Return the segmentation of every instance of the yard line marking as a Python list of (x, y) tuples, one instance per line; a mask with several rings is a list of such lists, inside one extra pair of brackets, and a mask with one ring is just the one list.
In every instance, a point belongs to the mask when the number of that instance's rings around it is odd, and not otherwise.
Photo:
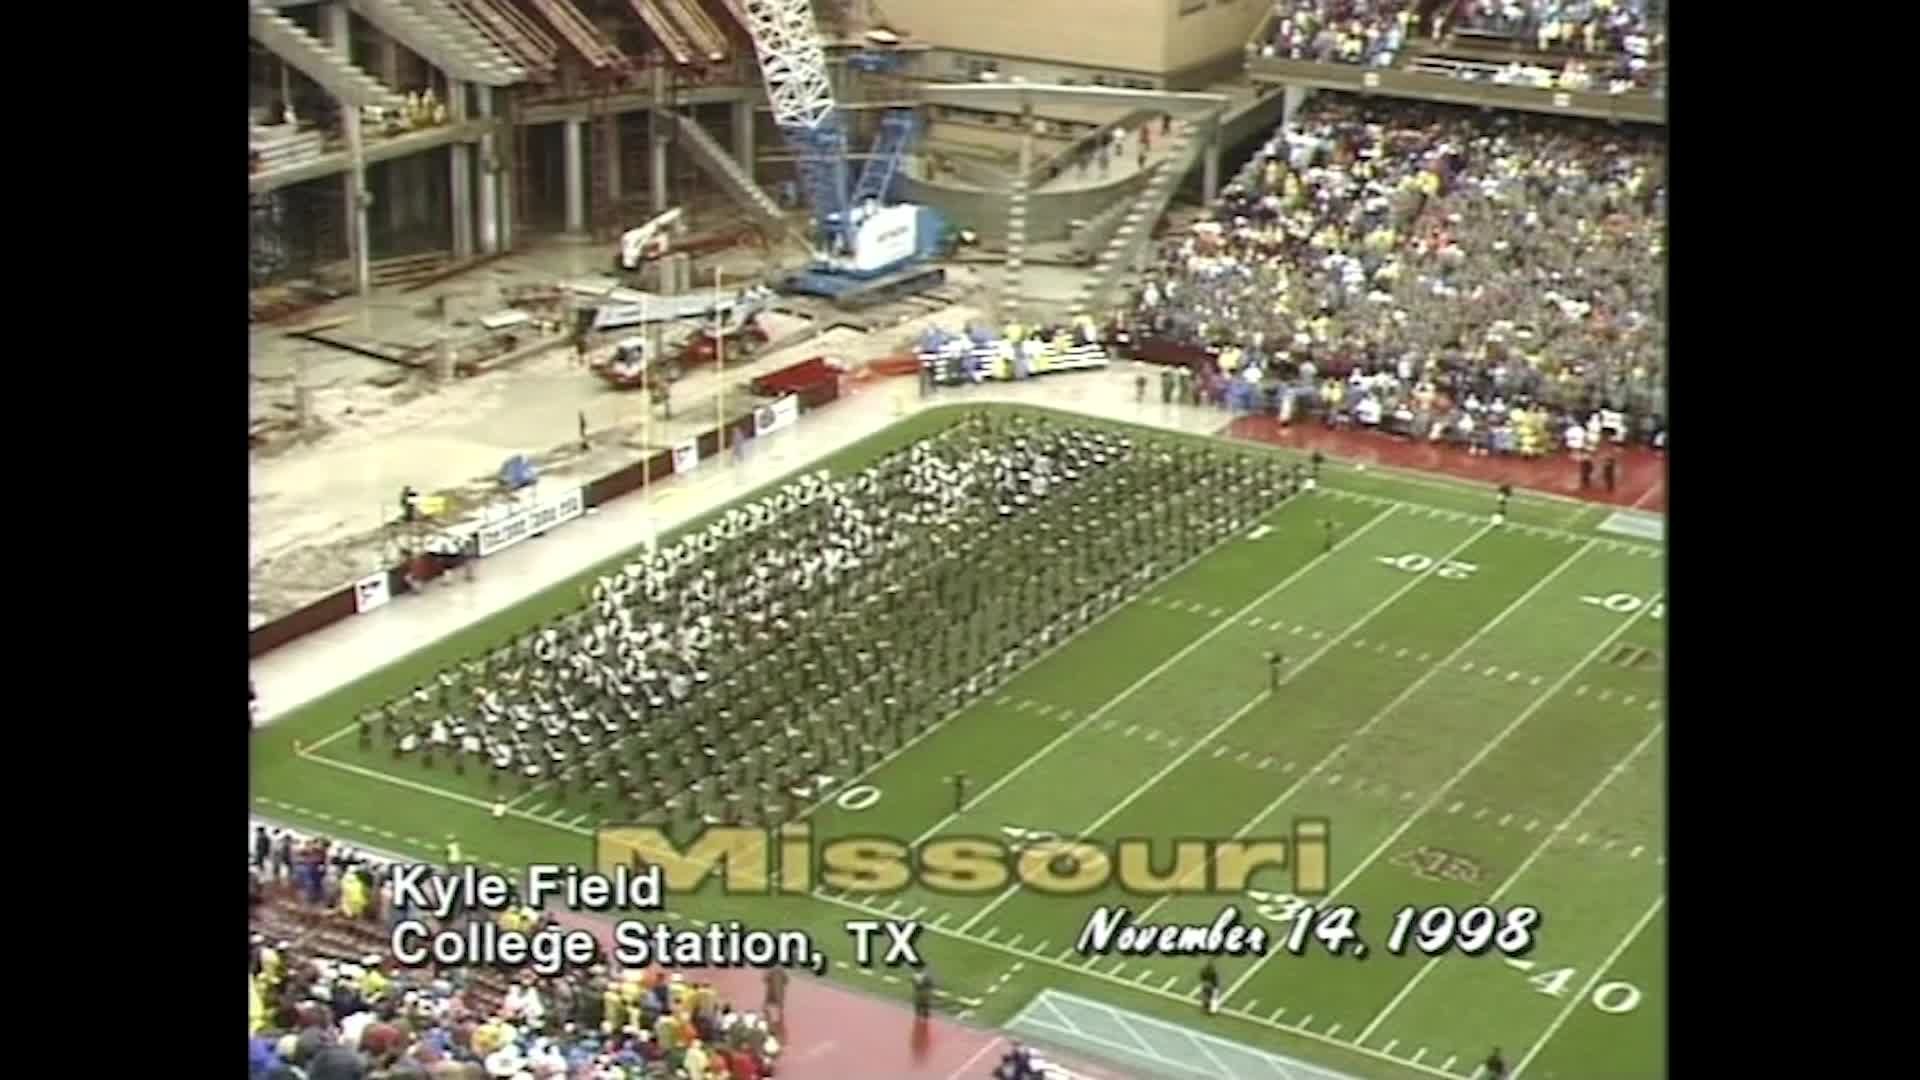
[(1539, 819), (1530, 819), (1525, 827), (1524, 832), (1531, 833), (1537, 830), (1540, 824)]
[(1343, 778), (1343, 774), (1331, 774), (1327, 781), (1330, 786), (1336, 786), (1340, 784)]
[(1309, 1030), (1313, 1018), (1313, 1014), (1309, 1014), (1295, 1025), (1303, 1030)]
[(1149, 969), (1144, 969), (1133, 979), (1137, 983), (1143, 983), (1152, 976), (1153, 972)]
[[(1070, 947), (1064, 949), (1054, 957), (1054, 961), (1060, 963), (1064, 963), (1067, 957), (1074, 954), (1074, 949)], [(963, 929), (955, 933), (964, 933)]]
[(1623, 706), (1631, 706), (1637, 699), (1637, 695), (1627, 695), (1622, 701)]
[(1445, 1072), (1451, 1072), (1453, 1066), (1457, 1060), (1457, 1055), (1453, 1055), (1446, 1059), (1441, 1068)]
[(1428, 662), (1430, 658), (1430, 653), (1422, 651), (1419, 655), (1418, 660), (1423, 663)]
[(942, 927), (948, 919), (950, 913), (944, 911), (939, 913), (931, 925), (937, 928)]
[[(1443, 663), (1423, 673), (1318, 762), (1239, 829), (1231, 839), (1242, 839), (1319, 772), (1337, 760), (1355, 739), (1366, 733), (1408, 700), (1436, 674), (1447, 665)], [(1450, 654), (1448, 661), (1461, 656), (1575, 562), (1590, 548), (1589, 544), (1573, 553), (1517, 597), (1504, 609), (1476, 631)], [(1467, 540), (1433, 563), (1435, 567), (1443, 565), (1489, 532), (1493, 526), (1489, 525), (1478, 530)], [(1144, 922), (1174, 895), (1169, 893), (1154, 901), (1138, 920)], [(1248, 976), (1244, 974), (1221, 997), (1222, 1003), (1229, 999)], [(1269, 954), (1256, 961), (1248, 974), (1273, 954)], [(1204, 872), (1213, 863), (1211, 858), (1199, 868)], [(1415, 577), (1416, 583), (1426, 575)]]
[(1161, 991), (1167, 991), (1178, 982), (1178, 976), (1169, 976), (1165, 982), (1161, 985)]
[(1120, 971), (1124, 968), (1126, 962), (1122, 961), (1115, 964), (1113, 968), (1109, 970), (1108, 974), (1111, 976), (1117, 976)]
[(1325, 1034), (1330, 1037), (1336, 1036), (1343, 1025), (1336, 1023), (1331, 1025)]
[(1543, 680), (1543, 677), (1539, 675), (1535, 675), (1531, 677), (1529, 684), (1533, 686), (1539, 686)]
[(1576, 843), (1583, 846), (1587, 844), (1589, 841), (1591, 834), (1583, 832), (1577, 839)]
[[(1408, 830), (1438, 804), (1446, 794), (1483, 762), (1515, 732), (1585, 668), (1593, 663), (1627, 631), (1644, 612), (1644, 607), (1641, 612), (1622, 620), (1584, 657), (1539, 695), (1445, 782), (1320, 900), (1321, 906), (1328, 905), (1351, 884)], [(1249, 966), (1229, 988), (1224, 996), (1230, 998), (1277, 953), (1267, 953)], [(1363, 1042), (1371, 1035), (1387, 1012), (1382, 1012), (1355, 1041)], [(1594, 546), (1589, 542), (1556, 569), (1556, 574)]]
[(915, 909), (907, 918), (917, 922), (927, 909), (924, 905)]
[(1475, 665), (1470, 661), (1462, 663), (1461, 670), (1466, 673), (1471, 673), (1474, 669)]
[(1132, 737), (1138, 729), (1139, 725), (1129, 725), (1122, 734), (1127, 737)]
[(1273, 1013), (1269, 1016), (1268, 1021), (1270, 1023), (1278, 1020), (1278, 1018), (1286, 1012), (1285, 1007), (1280, 1007), (1275, 1009)]
[[(1337, 646), (1340, 641), (1369, 622), (1432, 576), (1432, 569), (1443, 565), (1485, 535), (1492, 527), (1486, 526), (1472, 533), (1433, 564), (1428, 571), (1414, 575), (1334, 637), (1306, 657), (1277, 681), (1284, 686)], [(1239, 709), (1211, 729), (1112, 807), (1080, 831), (1081, 837), (1094, 833), (1194, 755), (1201, 747), (1217, 738), (1272, 695), (1273, 688), (1258, 693)], [(963, 932), (996, 909), (1021, 888), (1023, 882), (1017, 879), (961, 928)], [(1169, 893), (1156, 902), (1156, 906), (1174, 894)], [(1348, 535), (1349, 540), (1360, 534), (1356, 532)], [(1203, 866), (1211, 866), (1210, 858)]]
[(1500, 827), (1506, 827), (1512, 820), (1514, 815), (1511, 813), (1507, 813), (1496, 823)]
[(1588, 688), (1583, 684), (1576, 688), (1575, 696), (1585, 696)]
[(1212, 757), (1216, 759), (1225, 755), (1228, 751), (1228, 747), (1221, 745), (1216, 745), (1215, 750)]
[(1008, 948), (1017, 948), (1024, 935), (1017, 934), (1007, 941)]
[(570, 827), (575, 827), (579, 826), (581, 822), (588, 820), (589, 814), (582, 813), (567, 822)]
[(1270, 766), (1273, 760), (1271, 756), (1267, 756), (1262, 758), (1260, 762), (1256, 765), (1256, 769), (1264, 770)]
[[(989, 927), (985, 932), (983, 936), (984, 940), (991, 943), (999, 931), (998, 927)], [(962, 930), (965, 931), (965, 925), (963, 924)]]
[(1249, 1001), (1242, 1011), (1251, 1012), (1257, 1005), (1257, 1000), (1253, 1001)]
[[(1427, 1048), (1422, 1047), (1417, 1049), (1413, 1057), (1410, 1059), (1413, 1064), (1419, 1064), (1427, 1052)], [(1450, 1064), (1452, 1059), (1448, 1059)]]
[(1485, 676), (1491, 676), (1497, 674), (1499, 669), (1493, 665), (1489, 665), (1484, 668), (1482, 674)]
[(1394, 1039), (1389, 1041), (1382, 1049), (1381, 1052), (1390, 1055), (1394, 1047), (1397, 1046), (1398, 1040)]
[(1236, 763), (1243, 763), (1249, 755), (1249, 752), (1242, 750), (1236, 758)]
[(1461, 810), (1464, 805), (1464, 802), (1455, 802), (1448, 807), (1447, 814), (1456, 814)]
[[(1099, 719), (1230, 627), (1234, 621), (1257, 609), (1283, 590), (1326, 562), (1328, 557), (1343, 549), (1393, 514), (1390, 508), (1346, 535), (1329, 550), (1317, 555), (1239, 610), (1229, 619), (1221, 622), (1186, 645), (1027, 758), (1004, 773), (974, 797), (973, 804), (978, 805), (1095, 721)], [(956, 821), (959, 815), (949, 814), (915, 839), (911, 846), (916, 849)]]
[(1610, 688), (1603, 688), (1600, 692), (1598, 699), (1603, 702), (1611, 700), (1612, 692)]
[(900, 906), (900, 902), (896, 897), (889, 902), (886, 910), (890, 914), (896, 914)]
[(1259, 628), (1262, 624), (1262, 620), (1257, 617), (1249, 617), (1246, 621), (1246, 625), (1255, 628)]
[(1580, 994), (1568, 1001), (1541, 1036), (1515, 1066), (1511, 1075), (1516, 1080), (1564, 1024), (1578, 1003), (1590, 1000), (1594, 989), (1660, 911), (1666, 900), (1664, 893), (1654, 901), (1634, 925), (1590, 976)]
[(1489, 809), (1483, 806), (1477, 809), (1473, 816), (1474, 820), (1484, 820), (1490, 813)]
[(1284, 763), (1282, 771), (1285, 772), (1291, 772), (1295, 768), (1296, 762), (1289, 761)]
[(527, 813), (535, 815), (544, 816), (548, 809), (548, 805), (543, 802), (532, 805), (527, 808)]
[(1644, 851), (1644, 845), (1636, 845), (1629, 853), (1629, 857), (1634, 858), (1639, 858)]
[[(1574, 821), (1589, 808), (1626, 769), (1629, 764), (1661, 734), (1664, 724), (1658, 724), (1630, 749), (1568, 813), (1563, 820)], [(1437, 965), (1440, 958), (1436, 956), (1428, 959), (1362, 1032), (1361, 1041), (1373, 1032), (1412, 992)], [(1550, 835), (1537, 845), (1485, 902), (1490, 906), (1496, 904), (1549, 848), (1553, 839)], [(1615, 634), (1635, 620), (1627, 619)], [(1600, 970), (1618, 958), (1616, 952)], [(1657, 910), (1657, 906), (1648, 912), (1647, 919)]]
[(1522, 677), (1522, 673), (1518, 671), (1510, 671), (1505, 681), (1511, 683)]

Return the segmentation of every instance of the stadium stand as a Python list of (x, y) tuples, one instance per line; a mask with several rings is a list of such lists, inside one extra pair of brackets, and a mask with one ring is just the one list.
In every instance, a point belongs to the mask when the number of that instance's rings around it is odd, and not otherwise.
[(1601, 436), (1663, 445), (1661, 260), (1664, 246), (1664, 140), (1659, 133), (1446, 106), (1321, 96), (1273, 136), (1190, 235), (1170, 237), (1131, 307), (1131, 338), (1196, 370), (1195, 392), (1216, 403), (1393, 432), (1404, 437), (1459, 443), (1479, 452), (1534, 455), (1595, 445)]
[[(779, 1040), (758, 1016), (739, 1012), (707, 984), (656, 969), (588, 972), (548, 979), (461, 968), (405, 969), (385, 958), (391, 925), (411, 915), (391, 903), (391, 861), (321, 837), (258, 823), (250, 836), (250, 1079), (255, 1080), (632, 1080), (655, 1076), (770, 1077), (780, 1052)], [(511, 928), (533, 929), (546, 917), (535, 911), (455, 915), (454, 922), (494, 917)]]

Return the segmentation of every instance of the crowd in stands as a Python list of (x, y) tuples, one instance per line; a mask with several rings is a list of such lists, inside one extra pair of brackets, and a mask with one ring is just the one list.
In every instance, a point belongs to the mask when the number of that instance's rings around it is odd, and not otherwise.
[(1533, 69), (1548, 70), (1538, 65), (1513, 64), (1494, 78), (1495, 82), (1518, 82), (1585, 90), (1609, 85), (1616, 91), (1649, 85), (1652, 65), (1663, 56), (1665, 29), (1649, 16), (1647, 0), (1445, 0), (1437, 4), (1418, 0), (1277, 0), (1268, 40), (1262, 50), (1265, 56), (1317, 62), (1391, 66), (1412, 40), (1423, 36), (1440, 42), (1450, 31), (1467, 30), (1501, 37), (1518, 47), (1576, 57), (1556, 74), (1548, 71), (1544, 84)]
[(1129, 337), (1207, 356), (1190, 391), (1194, 399), (1394, 432), (1404, 437), (1461, 444), (1477, 452), (1531, 454), (1594, 448), (1602, 438), (1664, 447), (1664, 133), (1554, 118), (1321, 94), (1266, 144), (1189, 235), (1168, 237), (1127, 312)]
[[(773, 1075), (780, 1039), (759, 1016), (737, 1011), (709, 985), (657, 969), (591, 972), (547, 978), (462, 968), (407, 969), (382, 956), (391, 925), (412, 914), (394, 909), (386, 863), (325, 839), (256, 827), (250, 851), (250, 1080), (632, 1080), (679, 1076), (693, 1080), (752, 1080)], [(486, 917), (523, 931), (537, 927), (544, 915), (526, 909), (455, 916), (452, 925)]]

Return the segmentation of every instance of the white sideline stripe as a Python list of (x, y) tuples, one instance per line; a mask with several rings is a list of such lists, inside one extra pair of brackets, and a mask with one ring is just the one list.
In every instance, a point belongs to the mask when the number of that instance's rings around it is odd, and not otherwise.
[[(1630, 749), (1626, 755), (1604, 775), (1597, 785), (1587, 793), (1562, 820), (1568, 822), (1576, 819), (1587, 810), (1626, 769), (1629, 763), (1650, 745), (1664, 730), (1664, 722), (1658, 724)], [(1440, 956), (1429, 958), (1369, 1024), (1359, 1037), (1362, 1042), (1398, 1007), (1439, 963)], [(1551, 832), (1513, 871), (1485, 902), (1488, 906), (1497, 903), (1549, 848), (1553, 841)], [(1635, 620), (1630, 619), (1621, 625), (1622, 630)]]
[[(1447, 660), (1423, 673), (1350, 735), (1346, 736), (1338, 745), (1238, 830), (1231, 839), (1241, 840), (1347, 749), (1350, 742), (1360, 737), (1409, 699), (1438, 672), (1446, 669), (1452, 659), (1464, 653), (1536, 595), (1592, 547), (1590, 542), (1561, 562), (1474, 633), (1451, 653)], [(1175, 894), (1168, 893), (1157, 900), (1144, 911), (1137, 921), (1144, 923)], [(1212, 864), (1212, 859), (1198, 868), (1203, 872)], [(1232, 987), (1222, 997), (1223, 1002), (1232, 995)]]
[[(1227, 629), (1235, 622), (1322, 564), (1334, 551), (1338, 551), (1393, 514), (1392, 507), (1345, 536), (1331, 551), (1322, 552), (1228, 618), (1220, 622), (1141, 677), (1103, 705), (1091, 712), (999, 778), (969, 801), (977, 805), (1050, 754), (1060, 746)], [(958, 815), (948, 814), (914, 840), (911, 846), (917, 848), (956, 820)]]
[[(1593, 663), (1636, 622), (1644, 608), (1622, 621), (1587, 654), (1544, 690), (1512, 721), (1503, 728), (1411, 814), (1321, 899), (1320, 906), (1327, 905), (1357, 879), (1410, 828), (1434, 808), (1446, 794), (1476, 768), (1584, 669)], [(1270, 953), (1255, 961), (1228, 989), (1226, 996), (1230, 997), (1276, 954)], [(1355, 1042), (1365, 1042), (1398, 1001), (1397, 997), (1356, 1037)], [(1551, 832), (1536, 853), (1552, 842)], [(1436, 957), (1422, 971), (1429, 970)], [(1417, 983), (1420, 977), (1417, 973), (1413, 981)], [(1577, 809), (1584, 809), (1584, 802)]]
[(1663, 894), (1654, 901), (1622, 939), (1596, 968), (1577, 997), (1570, 998), (1545, 1031), (1515, 1066), (1511, 1074), (1512, 1080), (1516, 1080), (1567, 1021), (1577, 1004), (1590, 1000), (1596, 985), (1617, 963), (1620, 958), (1664, 906), (1666, 898)]
[[(1146, 781), (1080, 831), (1078, 835), (1085, 836), (1095, 832), (1189, 759), (1203, 746), (1215, 739), (1270, 696), (1272, 689), (1262, 691), (1165, 765)], [(1339, 642), (1374, 618), (1432, 575), (1432, 571), (1473, 544), (1490, 530), (1492, 526), (1484, 526), (1463, 540), (1425, 572), (1415, 575), (1362, 615), (1339, 634), (1327, 641), (1279, 679), (1281, 686), (1291, 682), (1295, 676), (1337, 646)], [(961, 928), (963, 932), (1019, 891), (1022, 882), (1016, 880)], [(1348, 538), (1359, 536), (1357, 531)]]

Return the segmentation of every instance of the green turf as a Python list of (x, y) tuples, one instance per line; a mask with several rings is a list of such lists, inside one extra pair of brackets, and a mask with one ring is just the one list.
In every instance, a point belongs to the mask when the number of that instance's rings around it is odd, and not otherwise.
[[(1663, 892), (1662, 609), (1594, 604), (1582, 598), (1654, 598), (1665, 569), (1657, 551), (1589, 531), (1604, 516), (1556, 501), (1517, 499), (1507, 525), (1490, 525), (1491, 494), (1472, 486), (1330, 466), (1321, 491), (1268, 515), (1261, 539), (1236, 538), (1003, 685), (857, 782), (878, 788), (879, 800), (857, 812), (827, 802), (813, 818), (817, 835), (1002, 835), (1009, 827), (1102, 839), (1284, 835), (1295, 817), (1331, 820), (1333, 894), (1314, 903), (1356, 905), (1367, 958), (1281, 955), (1219, 964), (1230, 994), (1221, 1016), (1202, 1017), (1194, 1004), (1196, 959), (1083, 959), (1065, 954), (1094, 905), (1127, 899), (1110, 891), (1067, 900), (1018, 889), (1001, 896), (952, 897), (916, 887), (890, 896), (726, 897), (712, 889), (671, 901), (677, 918), (812, 929), (836, 961), (835, 976), (865, 988), (903, 994), (903, 984), (851, 967), (842, 920), (920, 911), (926, 945), (949, 1004), (985, 1024), (1007, 1020), (1041, 987), (1054, 987), (1362, 1076), (1469, 1075), (1493, 1045), (1533, 1077), (1663, 1075), (1664, 918), (1650, 911)], [(299, 710), (254, 736), (254, 789), (261, 812), (406, 855), (437, 856), (445, 833), (457, 830), (470, 857), (502, 867), (592, 857), (593, 822), (537, 792), (515, 800), (514, 816), (491, 820), (483, 781), (361, 750), (340, 733), (359, 711), (416, 685), (431, 671), (577, 603), (578, 583), (568, 583)], [(1386, 956), (1388, 924), (1402, 905), (1536, 905), (1545, 914), (1536, 949), (1523, 958)], [(1207, 922), (1228, 902), (1283, 935), (1292, 906), (1285, 881), (1270, 873), (1253, 883), (1258, 895), (1130, 899), (1155, 922)], [(921, 414), (826, 461), (840, 471), (951, 421), (950, 409)], [(1263, 653), (1276, 647), (1288, 657), (1285, 684), (1269, 695)], [(1390, 562), (1413, 554), (1460, 565), (1444, 574), (1411, 572)], [(948, 776), (968, 774), (974, 801), (955, 822)], [(1337, 549), (1323, 554), (1324, 520), (1336, 521)]]

